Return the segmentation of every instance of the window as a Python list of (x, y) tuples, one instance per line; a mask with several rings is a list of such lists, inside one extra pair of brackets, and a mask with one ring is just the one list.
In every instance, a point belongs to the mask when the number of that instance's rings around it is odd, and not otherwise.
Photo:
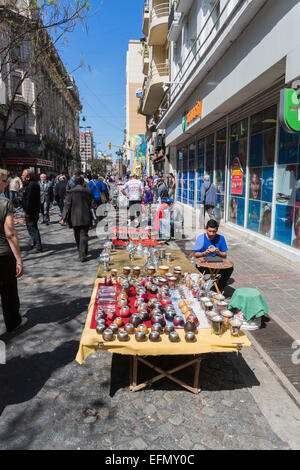
[(248, 118), (232, 125), (230, 130), (229, 171), (230, 178), (229, 185), (228, 216), (230, 221), (240, 226), (244, 226), (245, 208), (245, 201), (246, 193), (245, 189), (246, 185), (247, 146), (248, 122)]
[(17, 44), (12, 48), (11, 53), (11, 57), (13, 62), (19, 62), (21, 58), (21, 45), (19, 44)]
[(287, 133), (280, 127), (279, 139), (278, 162), (277, 174), (276, 193), (275, 226), (274, 238), (279, 241), (288, 245), (292, 245), (295, 248), (300, 249), (300, 138), (298, 134), (291, 134)]
[(275, 144), (276, 136), (277, 107), (276, 105), (252, 116), (250, 120), (250, 144), (249, 167), (249, 176), (250, 180), (249, 189), (249, 203), (247, 227), (252, 230), (260, 233), (270, 238), (272, 212), (273, 184), (274, 172)]
[(14, 125), (15, 131), (17, 135), (23, 135), (25, 134), (26, 124), (26, 115), (25, 111), (14, 111), (14, 118), (15, 122)]
[(22, 95), (22, 82), (21, 84), (22, 78), (22, 74), (20, 73), (14, 73), (12, 76), (12, 94), (15, 95)]

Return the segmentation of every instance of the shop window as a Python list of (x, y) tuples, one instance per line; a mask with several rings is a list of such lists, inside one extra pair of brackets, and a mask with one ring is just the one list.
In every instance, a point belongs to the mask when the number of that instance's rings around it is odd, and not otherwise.
[(186, 146), (183, 150), (183, 170), (182, 179), (183, 183), (182, 194), (182, 201), (184, 204), (188, 204), (188, 149)]
[(194, 208), (195, 190), (195, 144), (191, 144), (189, 147), (189, 179), (188, 200), (188, 204)]
[(228, 212), (228, 220), (235, 224), (243, 227), (245, 219), (246, 175), (247, 163), (248, 127), (248, 118), (232, 125), (230, 129), (229, 166), (229, 189)]
[(215, 183), (217, 195), (216, 217), (221, 220), (224, 216), (224, 205), (225, 183), (225, 177), (226, 155), (226, 128), (225, 128), (217, 132), (216, 137), (216, 153), (215, 176)]
[(271, 235), (272, 203), (274, 180), (274, 166), (276, 133), (277, 110), (277, 106), (274, 106), (252, 116), (250, 122), (250, 144), (249, 167), (249, 202), (247, 228), (268, 237), (272, 236)]
[(198, 141), (197, 148), (197, 207), (199, 210), (200, 206), (200, 201), (201, 187), (203, 183), (204, 172), (205, 162), (205, 139), (202, 139)]
[(182, 202), (182, 170), (181, 172), (182, 166), (183, 154), (182, 150), (179, 150), (177, 153), (177, 188), (178, 186), (177, 195), (177, 200), (180, 202)]
[(298, 134), (291, 134), (287, 133), (281, 128), (279, 134), (278, 165), (277, 171), (276, 192), (275, 232), (274, 238), (281, 242), (294, 247), (300, 250), (300, 138)]
[(205, 168), (205, 172), (211, 176), (213, 174), (214, 164), (214, 159), (215, 139), (215, 134), (212, 134), (206, 138), (206, 149)]

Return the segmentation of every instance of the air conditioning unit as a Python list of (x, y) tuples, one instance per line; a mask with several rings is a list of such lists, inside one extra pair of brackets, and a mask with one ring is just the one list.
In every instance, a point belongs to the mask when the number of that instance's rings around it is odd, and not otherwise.
[(158, 134), (155, 138), (155, 149), (162, 148), (164, 145), (164, 136), (162, 134)]

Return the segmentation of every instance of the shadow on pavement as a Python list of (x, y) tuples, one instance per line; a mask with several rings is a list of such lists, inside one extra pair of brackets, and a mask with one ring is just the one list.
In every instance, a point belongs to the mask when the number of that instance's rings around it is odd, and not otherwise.
[[(254, 387), (260, 384), (255, 375), (244, 360), (241, 354), (231, 353), (204, 354), (201, 364), (199, 379), (199, 388), (204, 391), (216, 391), (241, 389)], [(120, 389), (129, 387), (129, 372), (130, 356), (126, 356), (113, 354), (112, 360), (111, 373), (110, 396), (113, 397), (117, 392)], [(160, 368), (165, 371), (169, 370), (185, 362), (194, 358), (194, 356), (154, 356), (148, 359)], [(181, 391), (185, 389), (168, 379), (164, 378), (147, 387), (154, 390), (177, 391)], [(145, 365), (140, 363), (138, 364), (138, 384), (158, 375), (158, 372), (154, 371)], [(175, 374), (175, 376), (187, 384), (193, 387), (194, 369), (192, 365)], [(242, 368), (246, 371), (247, 381), (243, 379), (242, 374), (237, 371)]]
[(28, 319), (28, 322), (25, 326), (10, 333), (5, 333), (0, 336), (0, 339), (8, 344), (13, 339), (28, 330), (33, 328), (35, 325), (44, 324), (57, 323), (61, 325), (68, 323), (80, 315), (83, 311), (87, 310), (90, 299), (89, 297), (85, 297), (76, 299), (68, 303), (63, 302), (54, 304), (45, 305), (27, 310), (25, 315)]
[[(56, 348), (55, 351), (36, 354), (26, 357), (16, 357), (8, 361), (7, 364), (0, 366), (0, 415), (7, 406), (28, 401), (37, 395), (47, 381), (56, 370), (63, 367), (73, 361), (78, 348), (78, 341), (69, 341)], [(0, 435), (0, 440), (8, 437)], [(14, 421), (14, 428), (19, 424)]]

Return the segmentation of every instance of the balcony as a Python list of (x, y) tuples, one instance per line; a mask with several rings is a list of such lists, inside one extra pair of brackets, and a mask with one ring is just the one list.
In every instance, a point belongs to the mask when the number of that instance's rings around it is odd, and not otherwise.
[(150, 60), (149, 57), (149, 50), (147, 46), (148, 45), (144, 45), (143, 50), (143, 73), (144, 75), (148, 75), (149, 69)]
[(157, 110), (164, 95), (163, 85), (167, 82), (169, 82), (169, 64), (165, 63), (156, 64), (153, 62), (151, 66), (149, 74), (147, 78), (144, 83), (144, 92), (140, 107), (142, 114), (146, 115), (150, 115), (154, 114)]
[(176, 42), (180, 34), (182, 28), (181, 21), (183, 17), (183, 14), (176, 11), (175, 10), (175, 4), (173, 4), (170, 13), (168, 23), (168, 27), (169, 31), (168, 36), (168, 41), (170, 42)]
[(143, 24), (142, 28), (143, 32), (146, 37), (148, 36), (149, 29), (149, 25), (150, 15), (148, 1), (145, 1), (143, 13)]
[(153, 5), (150, 15), (149, 31), (148, 40), (148, 45), (163, 45), (167, 40), (168, 31), (169, 9), (169, 2), (164, 2)]
[(176, 5), (176, 12), (181, 13), (185, 15), (188, 13), (192, 5), (193, 1), (194, 0), (179, 0)]

